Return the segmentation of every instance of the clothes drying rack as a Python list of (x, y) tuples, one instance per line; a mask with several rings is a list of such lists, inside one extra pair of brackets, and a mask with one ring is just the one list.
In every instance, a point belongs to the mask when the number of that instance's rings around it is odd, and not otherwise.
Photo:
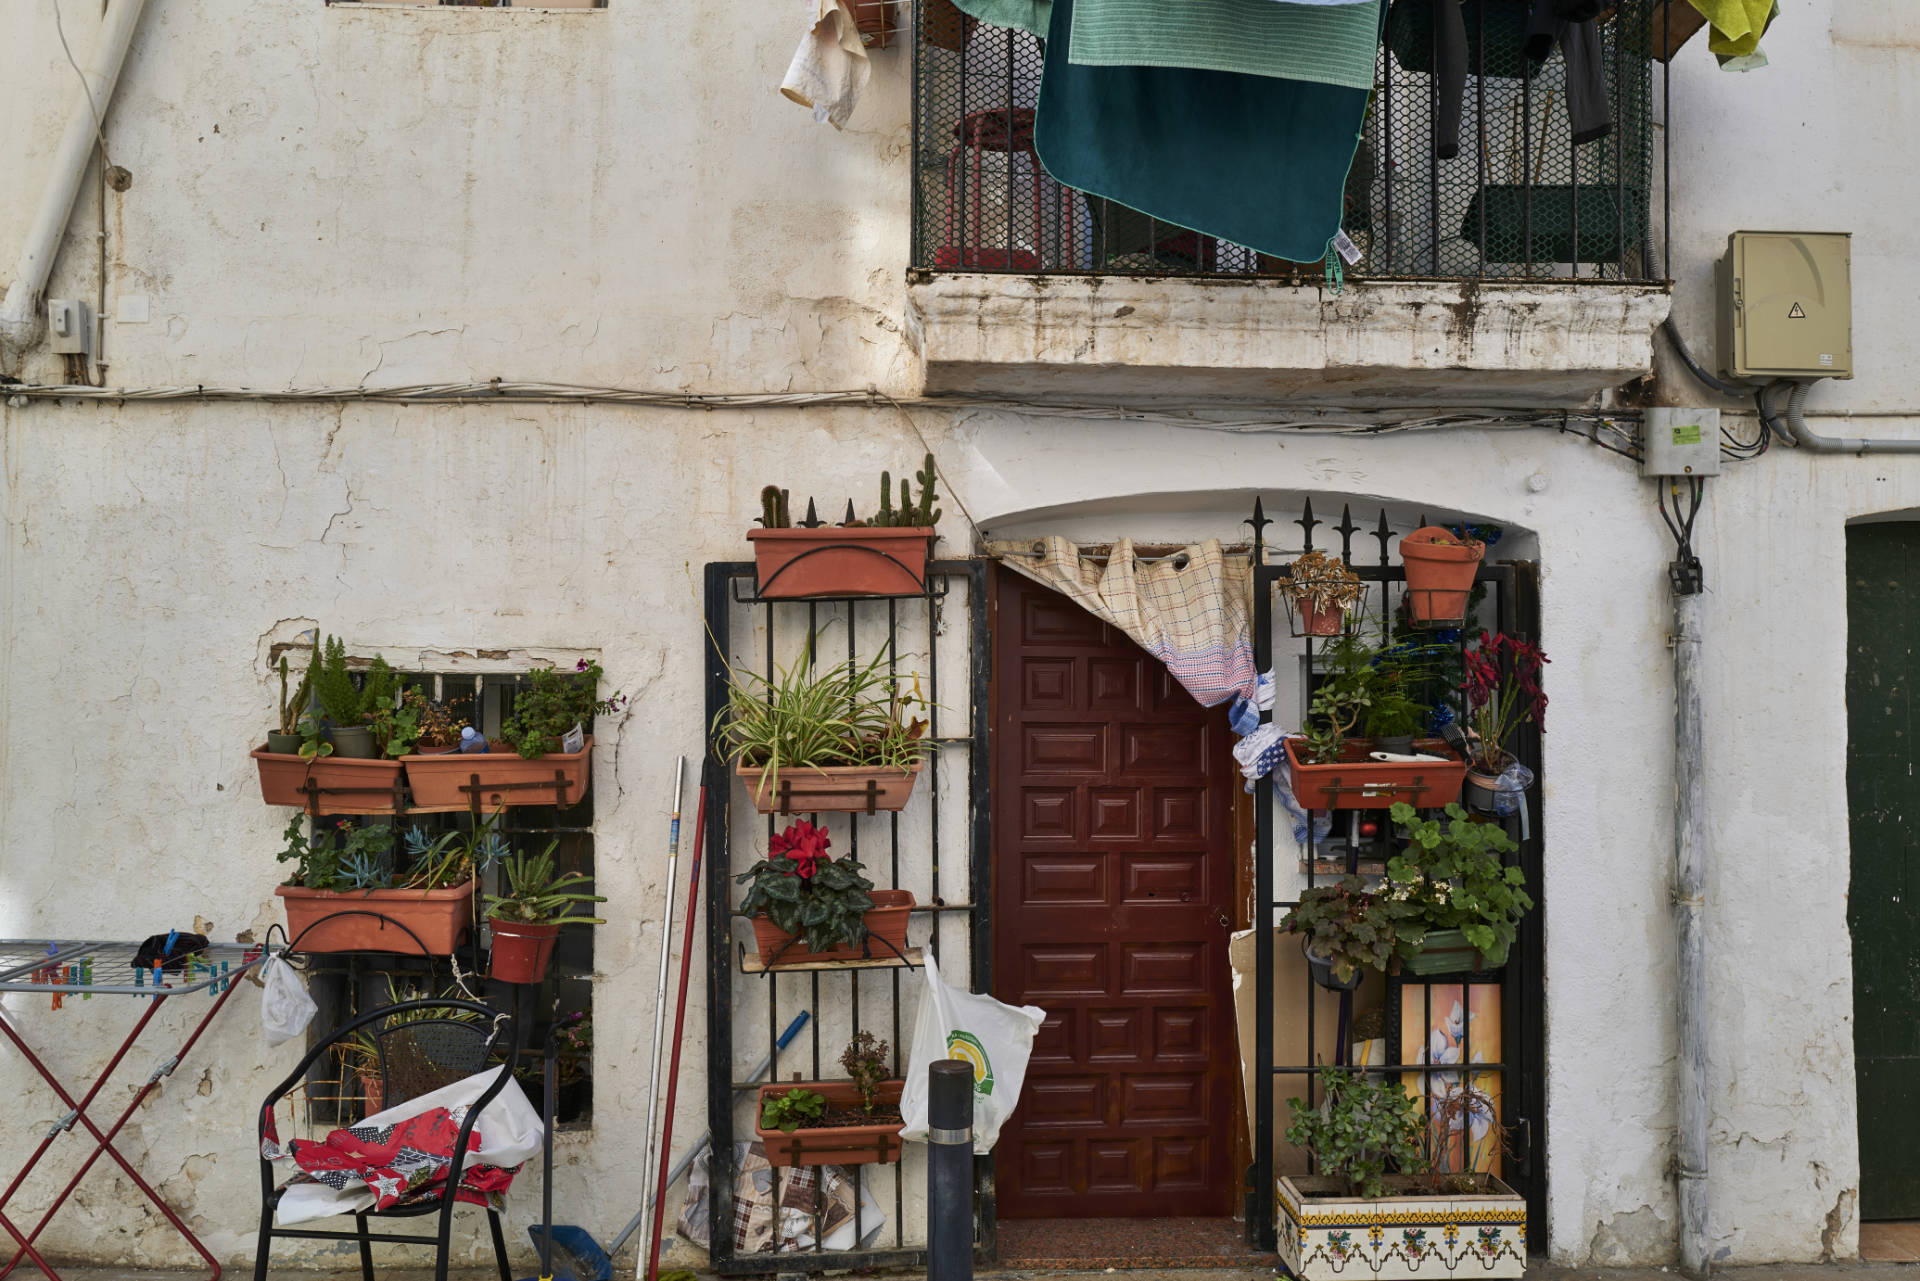
[[(0, 1223), (17, 1247), (0, 1271), (3, 1280), (26, 1258), (52, 1281), (61, 1279), (34, 1246), (37, 1239), (103, 1153), (111, 1159), (212, 1270), (209, 1281), (219, 1281), (222, 1269), (213, 1255), (113, 1143), (123, 1127), (161, 1081), (172, 1074), (232, 996), (240, 981), (266, 958), (263, 947), (210, 943), (177, 969), (135, 968), (138, 942), (84, 940), (0, 939), (0, 994), (23, 993), (47, 1000), (50, 1010), (76, 1014), (95, 998), (146, 998), (143, 1011), (92, 1084), (77, 1100), (27, 1041), (16, 1023), (20, 1014), (37, 1006), (37, 1002), (16, 1002), (11, 1010), (0, 1006), (0, 1030), (49, 1085), (66, 1111), (51, 1127), (0, 1196)], [(179, 1048), (156, 1065), (116, 1119), (103, 1130), (86, 1112), (166, 1002), (203, 993), (209, 1003)], [(77, 1126), (93, 1139), (94, 1147), (29, 1232), (23, 1232), (5, 1212), (8, 1204), (55, 1142)]]

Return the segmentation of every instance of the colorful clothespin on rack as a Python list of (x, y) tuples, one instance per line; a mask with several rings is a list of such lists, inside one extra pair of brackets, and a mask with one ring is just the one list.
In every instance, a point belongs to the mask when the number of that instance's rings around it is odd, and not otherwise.
[(81, 983), (87, 990), (82, 993), (82, 1001), (90, 1001), (92, 993), (90, 989), (93, 984), (93, 961), (91, 957), (83, 959), (81, 966)]

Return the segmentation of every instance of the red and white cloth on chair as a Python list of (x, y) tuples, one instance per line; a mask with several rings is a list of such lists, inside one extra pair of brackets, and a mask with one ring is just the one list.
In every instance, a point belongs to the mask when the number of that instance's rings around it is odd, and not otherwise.
[[(268, 1160), (289, 1160), (302, 1171), (286, 1188), (276, 1212), (276, 1223), (285, 1226), (333, 1215), (391, 1208), (440, 1196), (454, 1166), (459, 1125), (501, 1068), (494, 1068), (381, 1112), (353, 1126), (331, 1132), (323, 1142), (293, 1140), (282, 1147), (269, 1109), (261, 1155)], [(482, 1111), (468, 1137), (455, 1200), (500, 1209), (519, 1166), (541, 1150), (543, 1123), (512, 1079)]]

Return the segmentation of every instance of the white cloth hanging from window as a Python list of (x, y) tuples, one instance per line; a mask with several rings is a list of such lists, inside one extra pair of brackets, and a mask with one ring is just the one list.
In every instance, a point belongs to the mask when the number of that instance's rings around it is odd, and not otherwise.
[(1119, 630), (1168, 667), (1169, 673), (1205, 707), (1257, 691), (1250, 608), (1251, 564), (1246, 556), (1228, 557), (1217, 539), (1184, 548), (1178, 555), (1142, 562), (1128, 539), (1117, 541), (1104, 561), (1083, 555), (1074, 542), (1057, 535), (1040, 540), (992, 544), (988, 549), (1011, 568), (1055, 590)]
[(843, 129), (870, 77), (871, 64), (848, 0), (817, 0), (810, 6), (815, 22), (802, 39), (779, 90), (788, 99), (812, 109), (816, 121), (830, 123), (837, 129)]

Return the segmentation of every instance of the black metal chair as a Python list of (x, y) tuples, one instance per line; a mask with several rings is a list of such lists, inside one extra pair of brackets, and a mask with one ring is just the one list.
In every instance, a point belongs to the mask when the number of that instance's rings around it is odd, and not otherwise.
[[(380, 1007), (339, 1027), (310, 1051), (263, 1103), (258, 1117), (263, 1201), (254, 1281), (267, 1281), (271, 1246), (275, 1238), (358, 1241), (363, 1281), (374, 1281), (371, 1244), (380, 1241), (436, 1246), (436, 1281), (447, 1281), (450, 1235), (460, 1168), (459, 1156), (440, 1190), (421, 1199), (404, 1199), (392, 1208), (355, 1213), (356, 1232), (275, 1227), (273, 1217), (285, 1190), (308, 1177), (303, 1174), (276, 1186), (275, 1169), (265, 1155), (275, 1105), (306, 1079), (310, 1066), (348, 1038), (365, 1031), (377, 1051), (382, 1111), (484, 1070), (500, 1046), (507, 1046), (506, 1064), (517, 1064), (522, 1046), (517, 1022), (510, 1016), (482, 1004), (442, 997), (408, 1001)], [(468, 1110), (458, 1132), (454, 1153), (464, 1154), (476, 1119), (511, 1077), (505, 1069)], [(438, 1215), (437, 1235), (369, 1232), (369, 1220), (414, 1218)], [(485, 1205), (501, 1281), (512, 1280), (499, 1213)]]

